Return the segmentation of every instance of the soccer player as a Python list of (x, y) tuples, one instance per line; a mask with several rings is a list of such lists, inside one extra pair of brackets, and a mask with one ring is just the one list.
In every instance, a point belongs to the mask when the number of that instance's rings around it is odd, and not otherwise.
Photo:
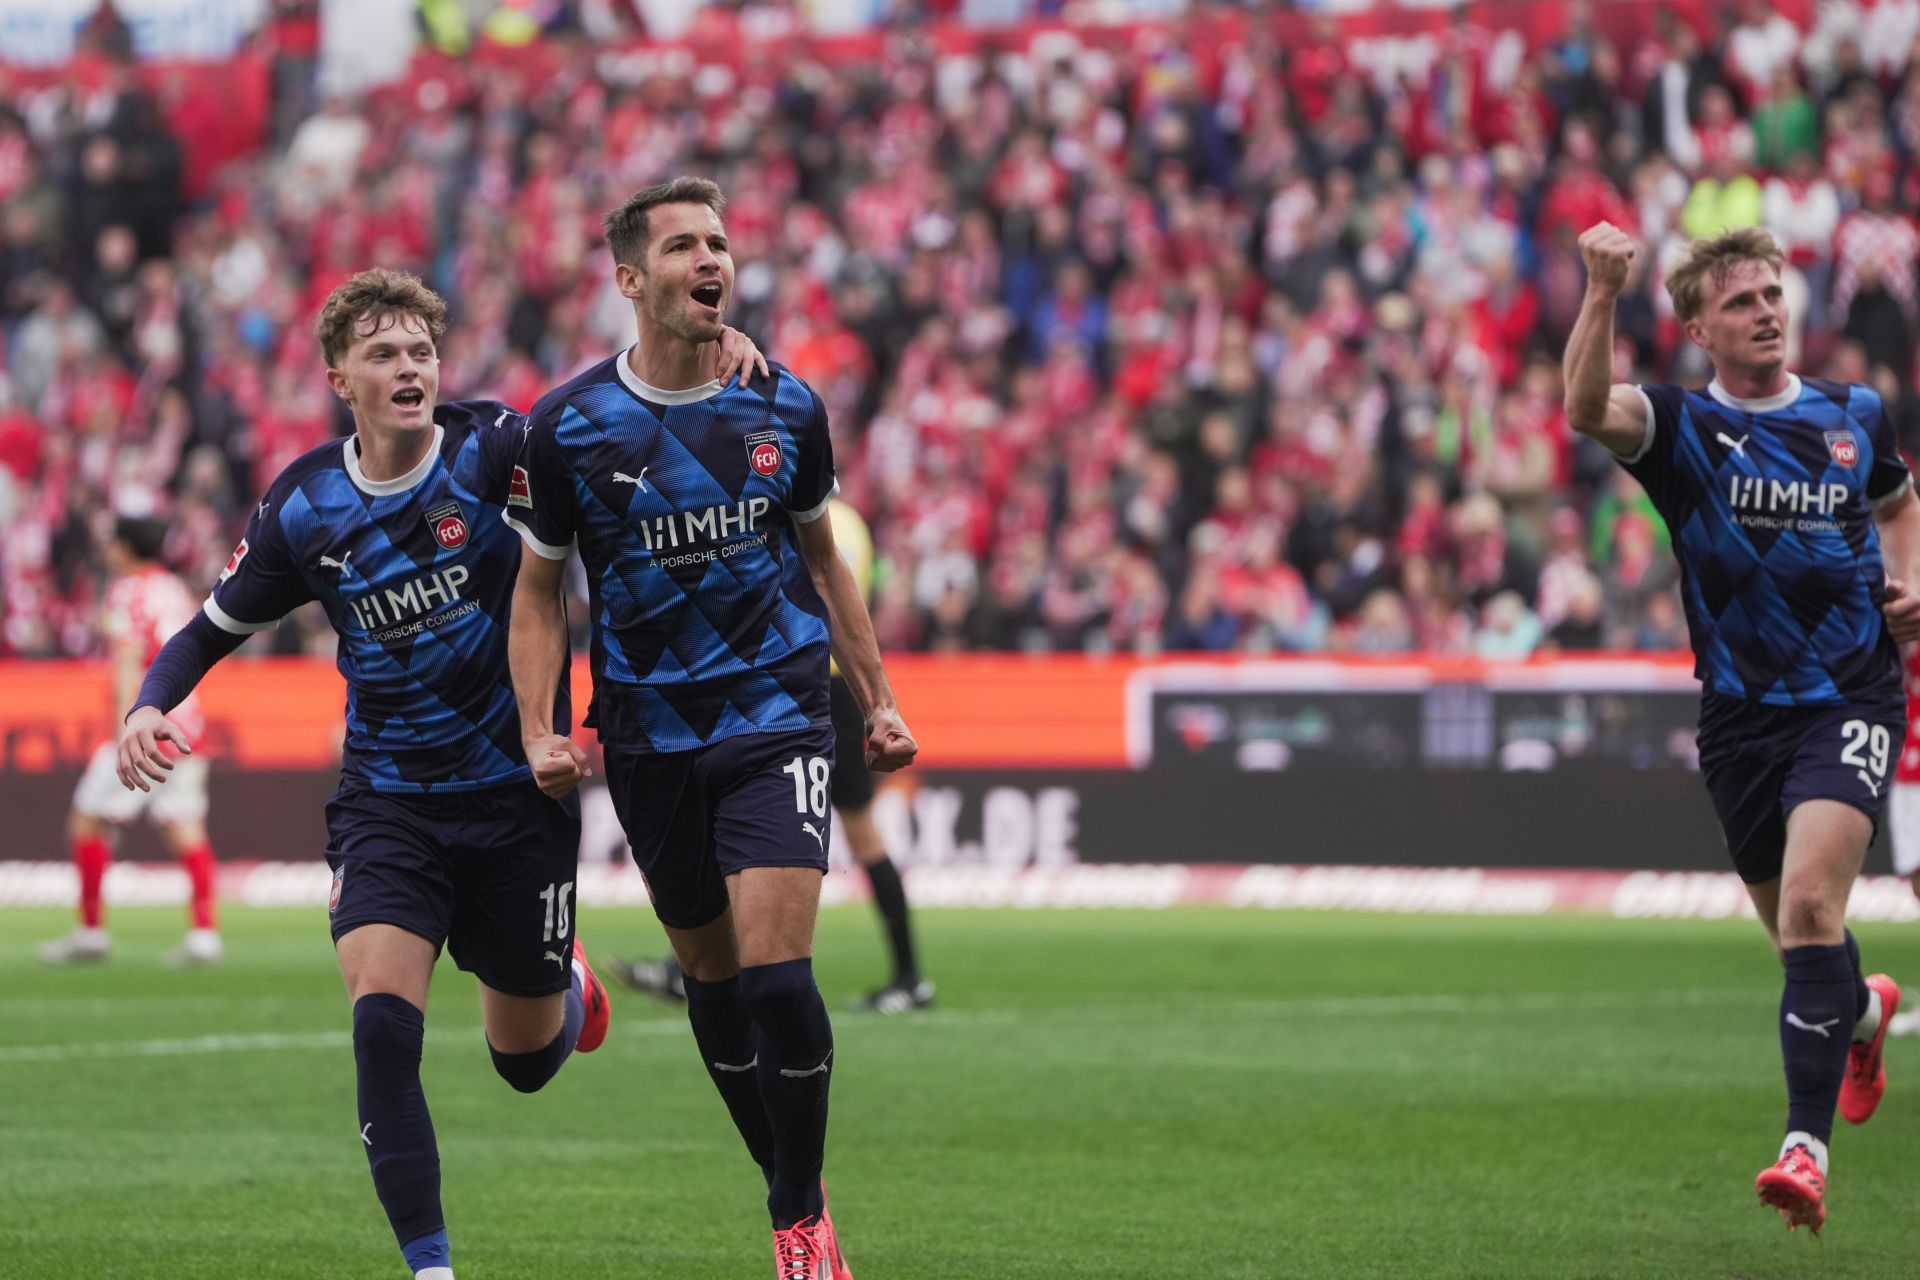
[(1767, 233), (1750, 227), (1694, 242), (1668, 275), (1667, 287), (1689, 339), (1708, 353), (1716, 376), (1705, 390), (1611, 384), (1614, 308), (1637, 246), (1622, 230), (1600, 222), (1579, 238), (1588, 273), (1586, 296), (1565, 355), (1565, 408), (1572, 428), (1601, 442), (1645, 486), (1671, 531), (1703, 696), (1698, 741), (1701, 767), (1731, 855), (1785, 967), (1779, 1030), (1789, 1106), (1779, 1159), (1756, 1178), (1759, 1196), (1793, 1226), (1821, 1227), (1834, 1109), (1856, 1124), (1870, 1118), (1886, 1086), (1881, 1047), (1901, 992), (1886, 975), (1862, 976), (1858, 948), (1843, 922), (1848, 896), (1885, 805), (1892, 750), (1903, 741), (1906, 717), (1897, 644), (1920, 635), (1920, 510), (1880, 398), (1871, 388), (1797, 377), (1785, 367), (1786, 304), (1779, 275), (1781, 252)]
[[(837, 663), (831, 664), (831, 714), (836, 744), (830, 791), (831, 807), (868, 879), (892, 961), (891, 981), (862, 998), (859, 1007), (891, 1016), (928, 1006), (935, 994), (934, 985), (923, 977), (917, 961), (906, 894), (900, 873), (889, 857), (871, 812), (875, 783), (864, 757), (865, 733), (859, 707)], [(835, 497), (828, 508), (836, 548), (849, 565), (865, 600), (871, 601), (875, 575), (873, 542), (865, 521), (849, 503)], [(662, 960), (615, 963), (615, 974), (629, 986), (670, 1002), (685, 1001), (684, 972), (671, 954)]]
[(767, 1186), (779, 1280), (848, 1278), (821, 1187), (833, 1037), (810, 962), (830, 825), (828, 800), (834, 751), (828, 684), (829, 643), (863, 712), (866, 760), (881, 772), (909, 765), (918, 748), (894, 704), (859, 588), (824, 517), (837, 485), (822, 402), (785, 368), (734, 389), (716, 379), (717, 340), (734, 280), (717, 184), (684, 177), (641, 190), (604, 219), (619, 290), (634, 303), (640, 341), (544, 396), (532, 411), (506, 510), (528, 544), (512, 608), (511, 656), (527, 756), (543, 790), (566, 795), (586, 773), (586, 759), (532, 692), (549, 687), (566, 662), (567, 636), (561, 596), (562, 564), (577, 539), (591, 591), (593, 701), (584, 724), (599, 731), (613, 802), (686, 978), (689, 1020), (703, 1060)]
[[(377, 1192), (409, 1268), (426, 1280), (452, 1280), (437, 1147), (419, 1076), (429, 978), (442, 945), (478, 979), (486, 1039), (496, 1072), (521, 1093), (539, 1090), (574, 1051), (592, 1052), (608, 1033), (608, 1003), (574, 933), (574, 892), (579, 835), (578, 800), (541, 794), (521, 750), (507, 660), (507, 611), (520, 558), (519, 541), (500, 517), (525, 418), (499, 403), (436, 404), (445, 304), (414, 276), (378, 269), (358, 274), (330, 295), (317, 326), (330, 384), (354, 414), (355, 433), (297, 458), (271, 485), (201, 612), (163, 649), (142, 686), (119, 746), (121, 781), (146, 791), (175, 767), (159, 745), (185, 736), (165, 716), (218, 659), (307, 600), (319, 600), (339, 637), (339, 666), (348, 688), (341, 786), (328, 807), (331, 932), (352, 1008), (359, 1128)], [(559, 670), (533, 695), (559, 724), (569, 719), (568, 685)]]
[[(205, 824), (208, 807), (206, 759), (176, 759), (173, 786), (160, 793), (133, 792), (115, 784), (116, 747), (108, 740), (97, 747), (73, 797), (69, 826), (72, 854), (79, 878), (79, 925), (67, 936), (41, 945), (37, 953), (46, 964), (71, 964), (105, 959), (111, 947), (103, 915), (102, 884), (112, 857), (115, 830), (144, 814), (158, 826), (189, 877), (191, 927), (182, 943), (168, 953), (169, 964), (184, 965), (216, 963), (224, 953), (217, 927), (217, 866)], [(192, 617), (197, 605), (185, 584), (160, 563), (166, 525), (158, 519), (124, 516), (117, 519), (106, 558), (112, 578), (103, 603), (104, 629), (110, 645), (115, 707), (130, 706), (144, 670), (166, 641)], [(175, 720), (186, 744), (198, 743), (205, 726), (196, 698), (189, 697), (176, 709)]]

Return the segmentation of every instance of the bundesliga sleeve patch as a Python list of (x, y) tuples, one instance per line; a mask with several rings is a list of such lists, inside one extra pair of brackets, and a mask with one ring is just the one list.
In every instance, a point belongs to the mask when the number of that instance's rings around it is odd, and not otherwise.
[(438, 544), (449, 551), (463, 547), (468, 537), (468, 525), (457, 501), (452, 501), (428, 511), (425, 518)]
[(528, 472), (524, 466), (515, 465), (512, 470), (506, 504), (531, 509), (533, 505), (531, 496)]
[(778, 433), (773, 430), (750, 434), (744, 438), (751, 466), (756, 473), (764, 477), (771, 477), (779, 472), (782, 458)]
[(249, 551), (249, 545), (247, 539), (243, 537), (229, 558), (219, 576), (218, 581), (224, 582), (238, 570)]

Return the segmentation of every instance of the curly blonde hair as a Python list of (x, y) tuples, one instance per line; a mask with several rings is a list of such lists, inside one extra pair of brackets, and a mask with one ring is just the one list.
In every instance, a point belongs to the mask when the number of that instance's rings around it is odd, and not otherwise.
[(330, 293), (317, 321), (316, 331), (328, 367), (337, 367), (355, 340), (381, 331), (408, 314), (420, 319), (436, 347), (446, 330), (447, 304), (414, 274), (385, 268), (375, 268), (358, 273)]

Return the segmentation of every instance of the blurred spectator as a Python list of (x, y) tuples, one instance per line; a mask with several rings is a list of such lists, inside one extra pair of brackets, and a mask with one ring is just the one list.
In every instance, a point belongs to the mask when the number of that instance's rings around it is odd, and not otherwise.
[[(1705, 380), (1664, 293), (1662, 271), (1684, 234), (1764, 221), (1783, 243), (1807, 373), (1874, 380), (1908, 443), (1920, 443), (1913, 351), (1920, 297), (1920, 66), (1910, 65), (1920, 1), (1818, 5), (1810, 33), (1753, 0), (1703, 33), (1674, 7), (1568, 6), (1561, 31), (1535, 45), (1456, 16), (1434, 34), (1420, 69), (1384, 67), (1330, 15), (1197, 3), (1184, 34), (1215, 18), (1248, 23), (1248, 39), (1184, 44), (1153, 28), (1113, 45), (997, 35), (991, 61), (904, 40), (862, 65), (793, 37), (793, 8), (707, 6), (695, 26), (744, 54), (724, 66), (657, 62), (642, 81), (577, 42), (626, 38), (620, 5), (553, 6), (554, 29), (512, 29), (513, 70), (423, 60), (406, 81), (355, 99), (315, 92), (317, 9), (310, 0), (275, 0), (260, 46), (274, 62), (273, 148), (187, 177), (187, 142), (207, 125), (113, 54), (97, 91), (62, 84), (0, 104), (0, 653), (95, 652), (91, 602), (102, 574), (102, 515), (129, 493), (161, 490), (174, 524), (166, 555), (200, 587), (220, 571), (254, 496), (285, 463), (345, 429), (310, 336), (315, 310), (340, 277), (374, 262), (419, 271), (453, 303), (441, 391), (520, 404), (632, 338), (630, 315), (608, 281), (596, 215), (639, 185), (688, 169), (725, 185), (738, 275), (733, 318), (818, 389), (833, 421), (843, 486), (869, 517), (886, 570), (873, 606), (883, 643), (902, 648), (1486, 653), (1685, 646), (1666, 529), (1633, 480), (1560, 421), (1559, 354), (1585, 285), (1574, 237), (1603, 218), (1643, 237), (1616, 323), (1618, 380)], [(298, 615), (266, 643), (296, 653), (326, 639)], [(1311, 38), (1276, 41), (1269, 22), (1301, 22)], [(740, 32), (777, 35), (778, 58)]]

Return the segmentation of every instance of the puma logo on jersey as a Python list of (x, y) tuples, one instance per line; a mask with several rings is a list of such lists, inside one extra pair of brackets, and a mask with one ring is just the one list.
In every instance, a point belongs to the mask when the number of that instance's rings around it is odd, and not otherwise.
[(333, 568), (339, 571), (339, 578), (346, 578), (351, 572), (349, 562), (352, 552), (348, 551), (341, 559), (336, 560), (324, 554), (319, 557), (320, 566), (324, 568)]
[(615, 483), (625, 483), (637, 485), (640, 492), (649, 492), (645, 481), (645, 477), (650, 467), (643, 467), (639, 477), (632, 476), (620, 471), (615, 471), (612, 478)]
[(1744, 447), (1750, 439), (1750, 435), (1741, 437), (1737, 442), (1725, 433), (1716, 433), (1717, 441), (1728, 447), (1734, 454), (1744, 458)]
[(1802, 1030), (1816, 1033), (1825, 1038), (1831, 1038), (1829, 1029), (1840, 1021), (1838, 1017), (1816, 1024), (1810, 1024), (1801, 1019), (1798, 1014), (1791, 1012), (1785, 1015), (1785, 1021), (1790, 1025)]

